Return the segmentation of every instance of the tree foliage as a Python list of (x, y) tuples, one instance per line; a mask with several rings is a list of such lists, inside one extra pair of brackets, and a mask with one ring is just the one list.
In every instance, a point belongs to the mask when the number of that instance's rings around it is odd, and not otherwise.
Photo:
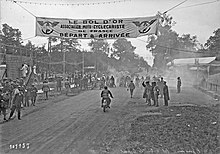
[(220, 28), (219, 28), (213, 32), (214, 35), (209, 37), (209, 38), (205, 44), (205, 45), (211, 53), (212, 52), (213, 52), (217, 54), (220, 54)]
[(150, 67), (146, 61), (145, 61), (143, 57), (138, 56), (134, 51), (135, 51), (136, 47), (134, 47), (131, 43), (131, 42), (124, 38), (120, 39), (118, 39), (111, 45), (113, 46), (112, 53), (112, 57), (116, 58), (118, 61), (118, 68), (124, 70), (128, 71), (131, 73), (135, 73), (139, 71), (141, 67), (148, 68)]
[(199, 43), (196, 36), (192, 36), (189, 34), (184, 34), (181, 36), (174, 31), (172, 30), (170, 25), (167, 25), (163, 27), (161, 26), (158, 27), (160, 34), (161, 35), (155, 36), (150, 36), (148, 40), (148, 45), (147, 43), (146, 48), (150, 50), (155, 58), (154, 60), (154, 64), (153, 66), (159, 69), (164, 70), (164, 67), (165, 69), (167, 63), (171, 61), (177, 57), (181, 57), (185, 54), (187, 53), (182, 50), (195, 51), (196, 51), (199, 44)]
[(22, 42), (21, 39), (21, 31), (18, 29), (13, 28), (7, 24), (3, 24), (2, 33), (0, 35), (0, 41), (5, 44), (10, 45), (16, 46), (20, 46)]
[(107, 70), (108, 66), (110, 63), (111, 62), (108, 56), (109, 56), (109, 44), (106, 40), (98, 39), (93, 39), (87, 44), (90, 46), (92, 53), (93, 57), (92, 55), (91, 59), (89, 59), (93, 61), (96, 68), (96, 70), (103, 71)]
[(114, 50), (113, 51), (112, 56), (118, 58), (119, 58), (120, 61), (122, 58), (126, 59), (124, 58), (128, 58), (128, 56), (132, 54), (136, 48), (137, 47), (134, 47), (131, 43), (131, 42), (124, 38), (120, 38), (122, 39), (117, 39), (113, 44), (113, 46), (112, 44)]
[(20, 52), (19, 48), (12, 48), (15, 47), (20, 47), (22, 42), (21, 41), (21, 32), (17, 29), (13, 28), (7, 24), (3, 24), (2, 27), (3, 27), (0, 34), (1, 51), (2, 52), (9, 54), (20, 54)]
[[(142, 67), (146, 68), (150, 67), (143, 57), (139, 56), (134, 52), (136, 48), (126, 39), (119, 39), (114, 42), (110, 50), (110, 45), (106, 40), (96, 39), (92, 39), (90, 43), (88, 44), (91, 48), (91, 53), (81, 49), (81, 45), (77, 39), (67, 39), (51, 37), (48, 38), (48, 50), (46, 47), (46, 43), (40, 47), (34, 45), (30, 40), (24, 45), (22, 44), (21, 33), (18, 29), (13, 28), (7, 24), (3, 24), (3, 28), (0, 32), (1, 51), (7, 54), (13, 54), (27, 56), (33, 56), (34, 61), (37, 66), (39, 71), (46, 71), (51, 70), (55, 73), (63, 73), (63, 61), (65, 61), (66, 67), (65, 66), (66, 73), (72, 73), (75, 71), (82, 71), (82, 62), (84, 58), (84, 66), (95, 66), (97, 71), (102, 72), (107, 71), (109, 67), (112, 67), (119, 71), (124, 71), (137, 72)], [(53, 64), (49, 65), (50, 61)]]
[(90, 43), (88, 44), (91, 48), (91, 49), (94, 53), (103, 54), (107, 54), (108, 56), (109, 52), (109, 44), (106, 40), (98, 39), (92, 39)]

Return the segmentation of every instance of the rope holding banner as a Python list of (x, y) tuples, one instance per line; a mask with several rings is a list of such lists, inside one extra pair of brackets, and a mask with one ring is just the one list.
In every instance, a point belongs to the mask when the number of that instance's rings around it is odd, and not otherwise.
[(187, 1), (188, 0), (184, 0), (184, 1), (174, 6), (163, 13), (164, 14), (165, 14), (175, 8), (181, 5)]
[(13, 0), (13, 4), (14, 3), (21, 7), (23, 9), (36, 18), (36, 16), (28, 10), (19, 4), (16, 2), (18, 1)]
[(19, 0), (7, 0), (5, 1), (10, 1), (23, 4), (38, 5), (48, 5), (52, 6), (50, 5), (59, 6), (78, 6), (82, 5), (80, 6), (95, 5), (107, 4), (120, 3), (130, 1), (132, 0), (116, 0), (112, 1), (108, 0), (110, 1), (96, 2), (92, 2), (76, 3), (52, 3), (48, 2), (50, 3), (46, 2), (34, 2), (22, 0), (23, 1)]

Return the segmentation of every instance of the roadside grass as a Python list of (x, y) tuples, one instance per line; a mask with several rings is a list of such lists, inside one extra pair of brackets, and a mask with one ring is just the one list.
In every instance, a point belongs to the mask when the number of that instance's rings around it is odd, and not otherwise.
[[(201, 154), (217, 154), (217, 148), (220, 147), (219, 138), (220, 138), (219, 115), (219, 106), (210, 107), (192, 106), (171, 106), (169, 107), (163, 107), (156, 110), (146, 111), (149, 112), (145, 115), (140, 116), (131, 122), (130, 128), (126, 135), (126, 139), (122, 147), (122, 153), (143, 154), (149, 153), (162, 154), (186, 154)], [(152, 114), (157, 113), (159, 114)]]
[(107, 128), (104, 134), (100, 134), (100, 140), (96, 140), (93, 146), (97, 153), (102, 154), (172, 154), (219, 154), (220, 140), (220, 129), (219, 125), (220, 121), (219, 117), (220, 105), (210, 107), (196, 106), (177, 106), (161, 107), (157, 109), (150, 109), (142, 110), (142, 112), (137, 114), (133, 114), (131, 113), (125, 118)]

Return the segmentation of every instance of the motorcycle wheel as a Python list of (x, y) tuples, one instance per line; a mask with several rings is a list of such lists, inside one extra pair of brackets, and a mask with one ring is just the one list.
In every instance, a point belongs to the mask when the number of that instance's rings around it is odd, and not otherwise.
[(104, 105), (103, 108), (103, 112), (106, 112), (106, 105)]
[(107, 104), (107, 100), (104, 100), (103, 107), (103, 112), (106, 112)]

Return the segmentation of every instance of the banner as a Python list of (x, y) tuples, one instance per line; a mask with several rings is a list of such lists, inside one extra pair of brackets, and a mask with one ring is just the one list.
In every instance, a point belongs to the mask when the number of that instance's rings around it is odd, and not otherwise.
[(131, 18), (109, 19), (72, 19), (54, 18), (36, 17), (36, 36), (55, 37), (69, 38), (84, 39), (89, 39), (93, 38), (100, 39), (107, 39), (130, 38), (134, 38), (151, 34), (155, 34), (157, 29), (157, 16), (150, 17)]

